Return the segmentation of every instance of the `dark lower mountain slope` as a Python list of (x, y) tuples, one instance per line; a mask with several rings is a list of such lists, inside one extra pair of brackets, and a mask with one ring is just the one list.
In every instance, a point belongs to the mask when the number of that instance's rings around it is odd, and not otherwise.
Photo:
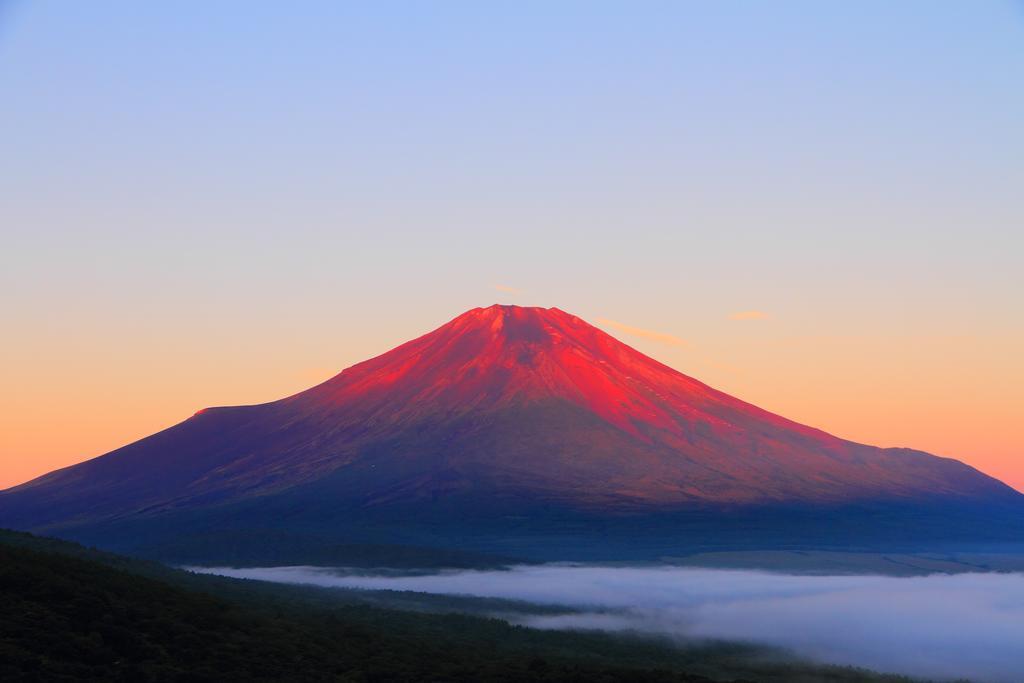
[(203, 410), (181, 424), (113, 452), (0, 493), (0, 524), (80, 539), (126, 551), (163, 553), (200, 535), (273, 533), (336, 542), (443, 546), (546, 558), (651, 556), (699, 548), (735, 546), (1001, 543), (1024, 539), (1024, 495), (962, 463), (907, 449), (884, 449), (849, 442), (767, 412), (711, 388), (641, 354), (576, 317), (555, 309), (494, 306), (467, 312), (438, 329), (296, 395), (267, 404)]

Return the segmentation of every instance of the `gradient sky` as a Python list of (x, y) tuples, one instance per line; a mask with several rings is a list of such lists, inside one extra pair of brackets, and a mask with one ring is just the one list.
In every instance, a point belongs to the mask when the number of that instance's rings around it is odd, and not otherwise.
[(1024, 490), (1024, 5), (1007, 1), (713, 2), (371, 2), (0, 2), (0, 487), (94, 456), (180, 421), (204, 406), (262, 402), (290, 394), (437, 326), (468, 308), (496, 302), (556, 306), (580, 315), (673, 367), (768, 409), (863, 443), (909, 446), (959, 458)]

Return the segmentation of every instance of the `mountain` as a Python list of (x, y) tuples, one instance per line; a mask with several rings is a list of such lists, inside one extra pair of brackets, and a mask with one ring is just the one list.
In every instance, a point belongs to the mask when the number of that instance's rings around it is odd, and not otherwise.
[(996, 543), (1024, 538), (1024, 495), (960, 462), (908, 449), (885, 449), (853, 443), (762, 410), (671, 369), (560, 309), (493, 306), (470, 310), (437, 329), (294, 396), (267, 404), (203, 409), (180, 424), (95, 459), (54, 472), (0, 494), (0, 525), (43, 532), (123, 550), (148, 553), (203, 537), (207, 545), (231, 544), (234, 537), (272, 531), (305, 538), (466, 548), (548, 558), (644, 556), (716, 546)]

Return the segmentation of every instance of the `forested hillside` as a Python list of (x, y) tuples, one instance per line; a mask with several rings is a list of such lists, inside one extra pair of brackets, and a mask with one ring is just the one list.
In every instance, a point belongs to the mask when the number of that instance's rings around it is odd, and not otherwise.
[[(444, 611), (467, 608), (459, 599), (409, 597), (289, 587), (199, 575), (24, 534), (0, 533), (0, 680), (9, 681), (284, 681), (667, 681), (694, 683), (712, 680), (803, 681), (902, 681), (847, 669), (764, 659), (764, 652), (721, 643), (683, 649), (657, 641), (595, 633), (547, 632), (512, 626), (502, 620)], [(410, 606), (413, 611), (380, 606), (389, 604)]]

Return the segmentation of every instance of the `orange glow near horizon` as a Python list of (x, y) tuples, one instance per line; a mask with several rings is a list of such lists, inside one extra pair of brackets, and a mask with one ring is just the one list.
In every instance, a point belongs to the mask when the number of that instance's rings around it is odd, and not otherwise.
[[(669, 326), (662, 332), (604, 321), (610, 333), (670, 366), (737, 397), (784, 416), (858, 442), (882, 446), (905, 446), (961, 460), (1019, 489), (1024, 489), (1024, 473), (1017, 446), (1024, 441), (1017, 382), (999, 360), (1011, 356), (1020, 340), (953, 337), (824, 337), (770, 334), (756, 338), (724, 332), (685, 330)], [(150, 345), (95, 348), (80, 354), (27, 354), (13, 377), (15, 390), (0, 397), (0, 486), (6, 487), (114, 449), (179, 422), (208, 406), (265, 402), (295, 393), (333, 375), (329, 357), (337, 352), (333, 345), (295, 344), (292, 349), (266, 338), (243, 351), (229, 343), (214, 347), (194, 339), (181, 341), (177, 353), (159, 353)], [(346, 353), (336, 360), (337, 371), (432, 329), (409, 325), (379, 330), (379, 336), (352, 340)], [(693, 342), (683, 347), (664, 341), (678, 339), (673, 332), (684, 332)], [(302, 355), (309, 356), (310, 363), (295, 362)]]
[(0, 205), (0, 488), (104, 453), (177, 423), (205, 407), (265, 402), (296, 393), (435, 328), (472, 307), (501, 303), (540, 305), (573, 313), (675, 369), (772, 412), (856, 442), (905, 447), (957, 458), (1024, 490), (1024, 267), (1024, 163), (1024, 44), (1019, 3), (653, 3), (405, 3), (401, 14), (382, 3), (260, 3), (260, 11), (240, 11), (234, 3), (203, 3), (199, 20), (177, 3), (0, 2), (3, 177)]

